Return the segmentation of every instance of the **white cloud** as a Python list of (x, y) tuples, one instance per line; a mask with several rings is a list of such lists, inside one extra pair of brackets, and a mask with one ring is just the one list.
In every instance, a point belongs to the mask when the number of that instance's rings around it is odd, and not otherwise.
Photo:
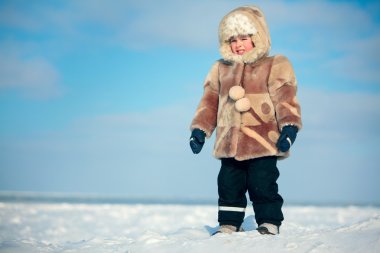
[(272, 33), (277, 38), (273, 43), (277, 53), (286, 53), (292, 58), (300, 61), (300, 65), (312, 66), (313, 69), (304, 69), (324, 76), (328, 79), (334, 77), (346, 82), (355, 82), (359, 86), (371, 85), (380, 83), (380, 77), (378, 73), (380, 45), (379, 40), (380, 27), (377, 15), (372, 11), (373, 5), (369, 3), (360, 6), (353, 2), (304, 1), (290, 2), (280, 1), (262, 3), (266, 11)]
[[(97, 0), (93, 1), (67, 1), (62, 5), (48, 3), (27, 5), (23, 7), (16, 3), (9, 2), (0, 7), (0, 22), (8, 26), (24, 29), (28, 31), (50, 31), (66, 33), (70, 31), (77, 35), (81, 32), (91, 33), (91, 26), (109, 29), (116, 39), (141, 39), (148, 44), (163, 43), (171, 45), (179, 43), (185, 43), (185, 45), (206, 46), (214, 45), (214, 40), (217, 35), (217, 27), (222, 16), (233, 8), (247, 3), (243, 1), (204, 1), (167, 0), (163, 2), (147, 1), (112, 1), (107, 2)], [(331, 31), (332, 35), (341, 34), (349, 34), (366, 31), (371, 31), (376, 25), (371, 13), (365, 7), (360, 8), (353, 3), (321, 1), (271, 1), (258, 1), (254, 3), (262, 7), (272, 28), (279, 27), (288, 31), (296, 31), (300, 28), (306, 28), (317, 36), (322, 31)]]
[[(281, 53), (294, 51), (295, 57), (318, 63), (321, 68), (313, 70), (320, 73), (330, 69), (332, 75), (366, 83), (380, 83), (378, 72), (379, 60), (378, 54), (380, 45), (378, 36), (380, 28), (373, 13), (369, 12), (370, 5), (361, 7), (354, 3), (319, 1), (299, 1), (295, 2), (285, 1), (260, 1), (256, 3), (263, 8), (269, 22), (271, 31), (277, 33), (275, 44)], [(141, 1), (137, 3), (122, 5), (111, 5), (103, 6), (102, 1), (95, 4), (90, 3), (93, 7), (89, 7), (88, 21), (92, 19), (104, 24), (114, 32), (114, 42), (136, 49), (143, 49), (163, 45), (204, 48), (217, 47), (217, 34), (218, 24), (223, 15), (232, 9), (247, 3), (242, 2), (214, 1), (166, 1), (162, 3)], [(84, 10), (88, 8), (87, 3), (77, 8)]]
[[(38, 4), (27, 4), (29, 8), (20, 6), (19, 4), (10, 2), (0, 7), (0, 14), (3, 14), (0, 23), (10, 27), (23, 30), (28, 32), (39, 33), (45, 32), (76, 38), (86, 38), (86, 41), (106, 41), (134, 48), (149, 48), (164, 45), (177, 45), (191, 47), (207, 47), (214, 46), (217, 36), (217, 26), (221, 15), (233, 8), (235, 4), (217, 1), (177, 1), (171, 0), (162, 2), (148, 1), (96, 1), (66, 1), (64, 5), (50, 3)], [(106, 34), (101, 34), (102, 30)]]
[(338, 32), (342, 32), (361, 31), (366, 30), (373, 25), (373, 21), (368, 13), (366, 9), (358, 7), (355, 3), (351, 2), (316, 1), (262, 1), (260, 5), (265, 9), (267, 18), (271, 21), (271, 26), (288, 27), (307, 28), (316, 32), (321, 29)]
[[(18, 2), (8, 2), (0, 6), (0, 22), (3, 26), (20, 31), (26, 31), (30, 37), (42, 35), (50, 38), (34, 44), (34, 50), (38, 56), (31, 58), (38, 65), (37, 69), (50, 68), (50, 80), (57, 78), (58, 72), (47, 60), (46, 54), (64, 54), (63, 45), (74, 50), (90, 46), (101, 47), (113, 45), (142, 50), (159, 46), (166, 48), (172, 47), (206, 49), (217, 46), (217, 29), (220, 18), (233, 8), (247, 3), (240, 1), (178, 1), (170, 0), (162, 2), (146, 1), (114, 1), (108, 2), (97, 0), (95, 1), (67, 1), (63, 4), (45, 3), (31, 3), (22, 5)], [(295, 60), (303, 73), (309, 73), (307, 83), (311, 83), (322, 76), (328, 80), (337, 79), (341, 82), (354, 83), (365, 88), (378, 89), (380, 78), (378, 74), (379, 58), (379, 26), (374, 9), (379, 8), (377, 4), (358, 5), (352, 2), (304, 1), (256, 1), (266, 14), (274, 38), (274, 53), (282, 53)], [(19, 57), (19, 65), (28, 63)], [(23, 43), (29, 43), (34, 39), (28, 40), (23, 39)]]
[(365, 146), (365, 143), (373, 143), (376, 139), (380, 141), (380, 134), (377, 132), (380, 127), (380, 111), (377, 109), (380, 108), (380, 95), (367, 93), (351, 93), (335, 92), (312, 89), (300, 88), (299, 97), (303, 106), (302, 111), (306, 137), (310, 143), (314, 142), (322, 146), (329, 142), (334, 146), (338, 146), (342, 143), (351, 141), (359, 144)]
[[(183, 47), (204, 47), (208, 48), (217, 44), (217, 28), (221, 14), (228, 10), (228, 4), (221, 2), (217, 4), (212, 1), (201, 2), (199, 1), (190, 2), (184, 1), (169, 1), (163, 6), (159, 3), (148, 5), (141, 5), (141, 15), (139, 15), (127, 26), (127, 30), (121, 35), (135, 43), (143, 42), (147, 48), (157, 44), (170, 45), (175, 45)], [(129, 40), (128, 44), (134, 46)]]
[(336, 56), (325, 63), (325, 68), (329, 70), (335, 70), (338, 75), (344, 79), (352, 79), (357, 81), (358, 85), (362, 85), (362, 83), (375, 83), (380, 84), (379, 65), (380, 67), (380, 36), (378, 35), (368, 38), (359, 38), (353, 41), (348, 41), (340, 46), (341, 56)]
[(59, 84), (60, 76), (55, 67), (46, 60), (42, 58), (24, 58), (12, 53), (7, 53), (1, 50), (0, 55), (0, 89), (4, 91), (13, 90), (20, 92), (27, 97), (37, 99), (42, 99), (54, 97), (61, 95), (62, 89)]

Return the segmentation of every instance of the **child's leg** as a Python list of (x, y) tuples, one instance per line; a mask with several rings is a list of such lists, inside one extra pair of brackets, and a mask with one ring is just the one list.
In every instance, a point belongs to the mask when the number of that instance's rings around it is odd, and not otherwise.
[(239, 229), (244, 219), (245, 213), (245, 209), (247, 204), (247, 200), (245, 195), (246, 191), (246, 178), (247, 170), (242, 165), (242, 163), (232, 158), (227, 158), (221, 160), (222, 165), (218, 177), (218, 192), (219, 196), (218, 205), (219, 205), (218, 220), (220, 225), (233, 225)]
[(265, 223), (269, 223), (280, 226), (284, 218), (281, 209), (283, 203), (283, 199), (278, 193), (278, 186), (276, 182), (279, 176), (279, 172), (276, 166), (277, 161), (277, 157), (271, 156), (273, 157), (266, 157), (249, 160), (248, 177), (247, 181), (250, 200), (252, 201), (255, 214), (255, 218), (258, 225)]

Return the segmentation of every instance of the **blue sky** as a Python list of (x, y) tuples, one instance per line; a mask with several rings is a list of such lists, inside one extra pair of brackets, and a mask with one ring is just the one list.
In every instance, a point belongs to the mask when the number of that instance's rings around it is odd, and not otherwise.
[[(188, 146), (189, 126), (202, 92), (203, 81), (213, 62), (219, 58), (217, 32), (219, 20), (231, 9), (252, 2), (215, 0), (207, 1), (99, 1), (20, 1), (0, 1), (0, 191), (73, 192), (145, 197), (217, 198), (216, 179), (220, 164), (212, 157), (213, 137), (207, 143), (201, 154), (194, 156)], [(266, 14), (272, 38), (272, 54), (284, 54), (292, 61), (297, 75), (304, 127), (292, 149), (292, 157), (278, 164), (281, 174), (279, 182), (282, 195), (288, 202), (380, 203), (379, 166), (376, 157), (379, 153), (380, 101), (380, 4), (374, 1), (256, 1)]]

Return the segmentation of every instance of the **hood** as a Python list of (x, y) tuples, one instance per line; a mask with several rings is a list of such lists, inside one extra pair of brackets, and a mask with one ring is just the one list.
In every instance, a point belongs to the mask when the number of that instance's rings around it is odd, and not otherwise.
[[(271, 43), (270, 36), (267, 24), (263, 12), (258, 7), (249, 5), (251, 6), (243, 6), (233, 10), (223, 17), (219, 26), (219, 33), (220, 53), (224, 60), (228, 61), (237, 62), (252, 63), (269, 54)], [(229, 39), (234, 36), (241, 35), (247, 35), (251, 35), (251, 38), (255, 46), (254, 49), (242, 55), (237, 55), (232, 53), (229, 42)]]

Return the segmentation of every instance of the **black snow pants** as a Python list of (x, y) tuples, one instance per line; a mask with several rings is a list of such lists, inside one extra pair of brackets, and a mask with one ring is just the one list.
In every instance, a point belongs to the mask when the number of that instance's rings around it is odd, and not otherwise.
[(279, 176), (279, 172), (276, 166), (277, 162), (277, 157), (271, 156), (242, 161), (238, 161), (233, 158), (225, 158), (221, 159), (221, 168), (218, 177), (218, 192), (219, 196), (218, 203), (219, 207), (218, 216), (219, 225), (232, 225), (240, 227), (244, 219), (247, 203), (246, 192), (248, 191), (250, 200), (252, 201), (256, 221), (258, 225), (265, 223), (269, 223), (280, 226), (283, 219), (283, 215), (281, 209), (283, 203), (283, 199), (278, 193), (278, 186), (276, 182)]

